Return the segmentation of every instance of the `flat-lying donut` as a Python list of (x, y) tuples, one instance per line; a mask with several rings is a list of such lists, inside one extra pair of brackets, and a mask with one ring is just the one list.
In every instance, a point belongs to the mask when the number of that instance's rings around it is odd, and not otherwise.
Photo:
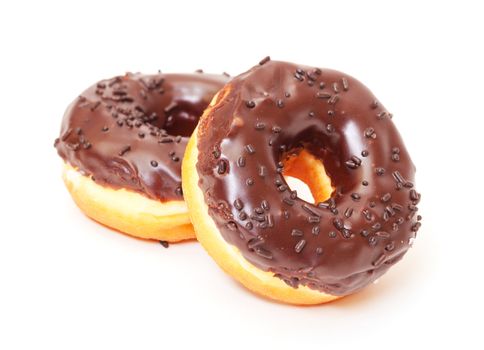
[(228, 81), (226, 76), (202, 74), (163, 74), (147, 75), (126, 73), (128, 74), (101, 81), (84, 91), (68, 108), (63, 119), (60, 135), (54, 144), (65, 163), (63, 175), (65, 183), (77, 205), (90, 217), (101, 223), (133, 236), (173, 242), (193, 238), (194, 234), (183, 198), (181, 183), (181, 164), (188, 138), (197, 124), (199, 117), (214, 95)]
[[(358, 291), (381, 276), (407, 252), (420, 226), (420, 216), (416, 214), (420, 195), (414, 188), (415, 168), (392, 120), (392, 116), (363, 84), (344, 73), (288, 63), (263, 60), (261, 64), (231, 80), (216, 96), (203, 115), (188, 145), (183, 164), (183, 188), (198, 240), (221, 267), (250, 289), (262, 295), (285, 302), (297, 304), (314, 304), (323, 303)], [(299, 178), (309, 185), (316, 203), (305, 202), (287, 185), (284, 175)]]

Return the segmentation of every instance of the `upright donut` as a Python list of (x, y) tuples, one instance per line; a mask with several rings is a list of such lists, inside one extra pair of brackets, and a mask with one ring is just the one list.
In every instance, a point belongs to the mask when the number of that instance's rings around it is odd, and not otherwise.
[(174, 242), (195, 237), (183, 198), (181, 184), (181, 163), (188, 138), (197, 124), (199, 117), (214, 95), (228, 81), (226, 76), (199, 74), (163, 74), (147, 75), (126, 73), (128, 74), (100, 81), (83, 92), (68, 108), (63, 119), (60, 135), (54, 144), (65, 163), (63, 175), (65, 183), (77, 205), (90, 217), (105, 225), (136, 237)]
[[(316, 304), (326, 302), (358, 291), (381, 276), (407, 252), (420, 226), (420, 216), (416, 215), (420, 194), (415, 190), (414, 181), (415, 168), (389, 113), (363, 84), (344, 73), (265, 59), (259, 65), (233, 79), (217, 95), (204, 113), (188, 145), (183, 165), (183, 188), (198, 240), (221, 267), (250, 289), (268, 297), (293, 304)], [(300, 178), (309, 185), (316, 203), (305, 202), (287, 185), (284, 175)]]

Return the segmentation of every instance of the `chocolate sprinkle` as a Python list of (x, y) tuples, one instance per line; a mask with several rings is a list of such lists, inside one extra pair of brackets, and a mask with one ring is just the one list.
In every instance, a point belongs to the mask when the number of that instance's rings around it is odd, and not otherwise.
[(381, 176), (385, 174), (385, 169), (380, 167), (376, 167), (378, 168), (375, 168), (375, 171), (378, 176)]
[(323, 92), (318, 91), (316, 95), (317, 98), (322, 99), (329, 99), (331, 98), (331, 94)]
[(237, 165), (240, 167), (245, 167), (246, 161), (245, 162), (245, 158), (244, 156), (240, 156), (237, 161)]
[(273, 259), (273, 256), (271, 252), (261, 247), (257, 247), (255, 250), (255, 253), (260, 256), (264, 258), (269, 260)]
[(291, 236), (300, 237), (298, 236), (303, 236), (303, 232), (301, 230), (297, 229), (292, 229), (291, 234)]
[(391, 198), (391, 194), (389, 193), (384, 194), (381, 198), (381, 201), (384, 203), (388, 202)]
[(234, 204), (234, 207), (238, 210), (242, 210), (244, 206), (241, 200), (240, 199), (236, 199), (233, 204)]
[(246, 149), (247, 153), (251, 154), (251, 155), (255, 153), (255, 149), (253, 145), (249, 144), (245, 146), (245, 151)]
[(382, 254), (372, 263), (374, 267), (375, 266), (379, 266), (385, 261), (386, 257), (384, 254)]
[(361, 197), (358, 193), (352, 193), (351, 196), (353, 200), (358, 201), (362, 198)]
[(261, 64), (261, 66), (270, 61), (270, 56), (266, 56), (266, 57), (262, 59), (259, 63), (260, 66)]
[(246, 106), (249, 108), (254, 108), (256, 105), (254, 101), (250, 100), (251, 101), (246, 101)]
[(344, 215), (345, 215), (346, 218), (350, 218), (352, 216), (353, 212), (353, 208), (348, 207), (345, 211)]
[(265, 127), (265, 123), (261, 122), (259, 122), (255, 124), (255, 129), (258, 130), (263, 130)]
[(131, 146), (129, 145), (127, 145), (123, 147), (118, 154), (120, 155), (118, 156), (123, 156), (125, 154), (129, 151), (131, 150)]
[(224, 160), (219, 160), (217, 164), (217, 173), (220, 175), (222, 175), (226, 173), (227, 171), (227, 162)]
[(370, 138), (374, 139), (376, 138), (376, 134), (374, 128), (370, 128), (372, 127), (365, 129), (364, 134), (366, 138)]
[(310, 214), (310, 215), (319, 217), (320, 216), (318, 212), (315, 210), (309, 205), (305, 203), (302, 206), (303, 209)]
[(342, 80), (343, 87), (344, 91), (348, 91), (349, 87), (349, 84), (347, 78), (343, 77)]
[(303, 239), (299, 241), (298, 242), (295, 246), (294, 249), (296, 253), (301, 253), (306, 244), (306, 240)]
[(270, 210), (270, 206), (268, 202), (265, 200), (264, 199), (261, 203), (261, 207), (265, 210), (268, 211)]

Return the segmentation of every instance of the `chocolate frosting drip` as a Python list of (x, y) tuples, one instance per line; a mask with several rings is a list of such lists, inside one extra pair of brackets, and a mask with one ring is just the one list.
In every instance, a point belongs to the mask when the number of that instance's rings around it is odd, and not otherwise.
[[(334, 295), (346, 295), (359, 290), (383, 274), (407, 252), (420, 225), (420, 216), (416, 214), (420, 195), (413, 189), (415, 168), (397, 130), (391, 120), (392, 116), (364, 85), (346, 74), (331, 70), (264, 60), (260, 65), (233, 79), (224, 90), (226, 94), (201, 121), (198, 136), (199, 155), (197, 165), (200, 181), (210, 213), (225, 240), (238, 248), (246, 259), (259, 268), (272, 272), (291, 286), (305, 285), (311, 288)], [(330, 199), (322, 203), (312, 204), (300, 199), (288, 186), (282, 175), (282, 162), (287, 155), (296, 154), (303, 148), (322, 161), (335, 189)]]
[(68, 107), (63, 119), (60, 136), (55, 142), (58, 153), (65, 161), (100, 184), (116, 188), (127, 188), (161, 201), (182, 200), (181, 179), (181, 162), (188, 139), (198, 122), (199, 118), (217, 91), (222, 88), (228, 79), (224, 76), (201, 74), (167, 74), (147, 75), (126, 73), (127, 75), (101, 81), (89, 88)]

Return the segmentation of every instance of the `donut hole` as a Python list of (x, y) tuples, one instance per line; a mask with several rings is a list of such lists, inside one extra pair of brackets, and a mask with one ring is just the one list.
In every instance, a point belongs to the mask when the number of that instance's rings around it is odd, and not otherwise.
[(193, 131), (197, 125), (199, 118), (202, 114), (205, 109), (201, 106), (192, 106), (188, 103), (178, 102), (178, 104), (169, 111), (166, 115), (165, 123), (161, 127), (166, 130), (168, 134), (173, 135), (179, 135), (183, 137), (190, 137)]
[(317, 158), (305, 150), (302, 150), (300, 153), (288, 155), (283, 161), (284, 167), (283, 175), (288, 185), (292, 190), (297, 189), (300, 198), (308, 202), (316, 203), (323, 202), (330, 198), (334, 189), (331, 184), (331, 179), (327, 174), (324, 166), (321, 160)]

